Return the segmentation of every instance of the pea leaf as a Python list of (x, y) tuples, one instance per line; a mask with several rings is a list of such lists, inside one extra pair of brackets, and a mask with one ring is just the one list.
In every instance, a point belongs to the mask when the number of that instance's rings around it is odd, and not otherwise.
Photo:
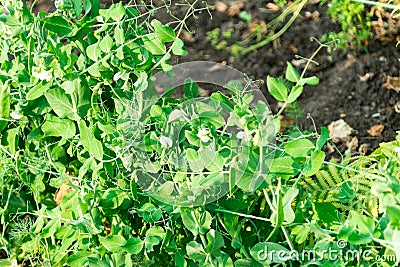
[(317, 85), (319, 82), (319, 78), (315, 76), (311, 76), (313, 77), (303, 78), (299, 81), (300, 86), (301, 85), (307, 84), (312, 85)]
[(73, 103), (70, 96), (65, 93), (63, 89), (59, 88), (49, 89), (45, 94), (45, 96), (49, 104), (54, 111), (59, 117), (63, 118), (67, 118), (78, 121), (80, 118), (78, 114), (77, 113), (77, 108)]
[(63, 35), (70, 33), (72, 30), (72, 28), (68, 21), (61, 16), (55, 15), (54, 16), (46, 17), (42, 19), (43, 24), (44, 22), (44, 27), (50, 31), (54, 32), (58, 34)]
[(165, 44), (161, 41), (155, 33), (151, 33), (142, 37), (143, 42), (144, 44), (144, 48), (154, 55), (164, 55), (166, 52), (166, 48)]
[(138, 254), (142, 251), (144, 244), (144, 243), (141, 239), (137, 238), (130, 238), (130, 240), (129, 238), (123, 247), (122, 245), (122, 249), (127, 252), (134, 255)]
[(172, 53), (179, 56), (185, 56), (187, 55), (187, 51), (184, 48), (184, 43), (181, 39), (177, 38), (176, 38), (172, 45)]
[(324, 202), (318, 203), (320, 202), (315, 202), (314, 204), (315, 210), (321, 222), (325, 223), (329, 226), (335, 223), (339, 223), (341, 221), (339, 213), (337, 209), (332, 203), (328, 202)]
[(302, 139), (298, 139), (291, 141), (285, 145), (285, 152), (291, 156), (295, 158), (300, 157), (306, 157), (311, 149), (315, 148), (314, 144), (309, 140), (304, 138), (300, 138)]
[(125, 40), (125, 34), (123, 29), (118, 25), (118, 27), (117, 25), (114, 31), (114, 38), (116, 42), (117, 45), (121, 45), (124, 44)]
[(310, 161), (310, 165), (306, 171), (304, 173), (305, 176), (311, 176), (315, 174), (321, 167), (325, 158), (325, 152), (324, 152), (320, 150), (316, 150), (311, 153)]
[(298, 72), (290, 62), (287, 62), (287, 67), (285, 75), (286, 79), (290, 81), (291, 82), (298, 82), (300, 78), (300, 76)]
[(289, 104), (297, 100), (300, 95), (302, 94), (303, 90), (303, 86), (301, 85), (295, 85), (291, 90), (287, 99), (287, 103)]
[(276, 100), (281, 101), (286, 101), (288, 96), (288, 89), (282, 80), (268, 76), (267, 79), (267, 84), (268, 90), (270, 93)]
[(110, 210), (119, 208), (122, 209), (129, 207), (130, 203), (131, 203), (130, 199), (126, 193), (118, 189), (110, 188), (104, 192), (104, 193), (101, 199), (100, 200), (100, 206), (104, 209)]
[(125, 16), (126, 12), (125, 13), (125, 8), (122, 3), (122, 2), (117, 3), (119, 4), (115, 4), (111, 6), (108, 13), (111, 18), (115, 21), (121, 21), (124, 16)]
[(51, 83), (42, 81), (29, 90), (28, 94), (27, 92), (26, 98), (28, 101), (33, 100), (34, 100), (40, 97), (50, 88), (52, 84)]
[(154, 28), (154, 30), (158, 37), (162, 42), (171, 42), (175, 40), (175, 34), (173, 29), (169, 27), (164, 25), (159, 21), (155, 19), (153, 20), (152, 20), (151, 24)]
[(108, 33), (104, 38), (100, 41), (99, 46), (101, 50), (102, 51), (107, 54), (110, 53), (111, 50), (113, 45), (113, 40)]
[(321, 130), (321, 134), (318, 139), (316, 143), (317, 150), (318, 149), (322, 149), (322, 148), (325, 144), (328, 141), (330, 132), (329, 131), (326, 127), (322, 127)]
[(162, 215), (162, 213), (161, 209), (157, 208), (151, 203), (145, 203), (141, 208), (137, 210), (138, 215), (142, 217), (146, 222), (152, 223), (156, 222), (161, 219)]
[(126, 244), (126, 241), (124, 237), (119, 235), (110, 235), (112, 236), (102, 237), (104, 236), (99, 236), (99, 240), (102, 245), (109, 251), (115, 253), (120, 252), (122, 247)]
[(41, 128), (44, 134), (47, 136), (61, 137), (65, 139), (69, 139), (75, 136), (76, 134), (76, 130), (75, 123), (72, 121), (68, 119), (64, 119), (48, 114), (46, 120), (42, 126)]
[(293, 175), (294, 175), (295, 171), (293, 164), (294, 162), (292, 158), (288, 156), (285, 156), (274, 159), (273, 161), (270, 168), (270, 172), (278, 174)]
[(89, 153), (92, 156), (96, 159), (101, 161), (103, 157), (103, 150), (102, 143), (94, 137), (93, 133), (90, 130), (86, 125), (86, 123), (82, 120), (80, 120), (79, 125), (81, 140), (83, 146)]
[(212, 229), (207, 233), (207, 235), (206, 236), (208, 243), (205, 249), (206, 252), (209, 253), (215, 253), (221, 249), (224, 245), (224, 240), (221, 233)]
[(101, 50), (98, 43), (94, 43), (96, 44), (89, 45), (86, 49), (87, 56), (92, 60), (96, 62), (101, 55)]
[(201, 211), (197, 209), (192, 209), (188, 208), (186, 209), (182, 209), (181, 211), (181, 215), (184, 226), (195, 236), (199, 234), (205, 234), (210, 228), (212, 220), (212, 218), (211, 214), (207, 211)]
[(8, 123), (7, 119), (9, 118), (10, 112), (10, 90), (9, 86), (7, 86), (0, 89), (0, 132), (5, 129)]

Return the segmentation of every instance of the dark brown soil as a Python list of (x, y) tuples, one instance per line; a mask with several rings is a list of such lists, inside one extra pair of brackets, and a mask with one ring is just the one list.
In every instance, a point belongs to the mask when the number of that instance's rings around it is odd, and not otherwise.
[[(370, 151), (379, 146), (379, 142), (395, 140), (396, 132), (400, 130), (400, 114), (395, 111), (394, 107), (400, 99), (400, 93), (383, 87), (388, 75), (395, 77), (400, 76), (398, 49), (395, 42), (384, 44), (373, 39), (365, 49), (361, 50), (338, 51), (331, 53), (323, 49), (314, 59), (319, 65), (311, 65), (308, 75), (317, 75), (320, 79), (320, 84), (316, 86), (307, 86), (299, 101), (304, 113), (298, 115), (304, 118), (310, 114), (318, 129), (342, 118), (354, 129), (360, 145), (364, 144), (368, 145)], [(188, 26), (193, 32), (191, 38), (185, 38), (189, 55), (177, 61), (182, 62), (203, 60), (219, 62), (224, 62), (256, 79), (266, 80), (267, 75), (283, 77), (287, 61), (293, 62), (298, 54), (303, 57), (310, 57), (318, 47), (318, 43), (309, 39), (312, 37), (319, 38), (325, 33), (339, 30), (340, 26), (332, 21), (325, 13), (326, 8), (316, 3), (307, 5), (291, 27), (275, 42), (243, 56), (233, 57), (227, 50), (216, 50), (207, 37), (207, 32), (219, 27), (222, 32), (231, 29), (236, 29), (228, 42), (228, 46), (241, 38), (242, 33), (248, 28), (245, 22), (236, 16), (230, 17), (225, 12), (211, 11), (212, 17), (206, 12), (199, 14), (197, 19), (189, 21)], [(251, 14), (253, 19), (269, 22), (279, 14), (266, 9), (267, 3), (273, 1), (243, 0), (245, 10)], [(385, 128), (380, 137), (373, 137), (367, 131), (372, 125), (383, 124)], [(302, 129), (312, 128), (313, 123), (311, 119), (300, 119), (300, 125)], [(307, 18), (306, 12), (318, 11), (320, 16), (315, 19)], [(273, 110), (277, 110), (277, 104), (266, 94), (270, 105)], [(40, 0), (44, 10), (49, 9), (46, 5), (47, 0)], [(211, 7), (215, 4), (215, 0), (206, 0), (207, 4)], [(177, 7), (174, 11), (182, 15), (184, 11)], [(222, 0), (228, 5), (235, 3), (230, 0)], [(165, 19), (164, 15), (158, 14), (161, 20)], [(302, 71), (303, 64), (297, 68)], [(107, 4), (109, 0), (100, 1)], [(265, 85), (263, 89), (266, 92)]]

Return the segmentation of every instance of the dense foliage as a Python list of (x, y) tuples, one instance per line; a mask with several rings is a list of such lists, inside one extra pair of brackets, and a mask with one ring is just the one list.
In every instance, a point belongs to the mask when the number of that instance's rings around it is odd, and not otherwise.
[[(373, 262), (378, 266), (390, 266), (400, 261), (400, 219), (400, 139), (382, 145), (373, 155), (347, 159), (341, 165), (325, 161), (324, 146), (329, 138), (329, 131), (323, 127), (319, 133), (292, 128), (281, 131), (279, 116), (299, 98), (305, 86), (318, 84), (318, 79), (300, 74), (289, 62), (284, 78), (267, 77), (268, 92), (283, 105), (278, 114), (271, 114), (267, 105), (261, 101), (251, 105), (253, 98), (251, 93), (233, 81), (221, 92), (216, 92), (206, 101), (198, 101), (198, 87), (192, 79), (185, 80), (183, 98), (175, 98), (167, 92), (160, 98), (152, 88), (152, 74), (158, 69), (167, 72), (173, 68), (168, 61), (172, 55), (181, 56), (187, 53), (179, 36), (186, 19), (202, 9), (188, 2), (185, 18), (167, 26), (149, 16), (158, 10), (170, 10), (170, 4), (146, 9), (115, 4), (108, 9), (100, 9), (98, 1), (59, 1), (56, 13), (33, 15), (21, 0), (3, 2), (5, 9), (0, 16), (0, 196), (1, 204), (0, 265), (65, 266), (241, 266), (285, 265), (362, 266)], [(229, 190), (211, 202), (186, 196), (184, 200), (190, 199), (189, 206), (179, 195), (182, 190), (193, 191), (197, 186), (210, 187), (227, 182)], [(155, 192), (140, 183), (140, 173), (163, 174), (164, 181)], [(228, 138), (224, 130), (227, 125), (240, 128), (244, 135), (231, 133)], [(173, 141), (177, 143), (178, 154), (168, 154)], [(180, 129), (180, 135), (174, 136), (175, 129)], [(189, 117), (185, 112), (189, 107), (192, 113)], [(178, 197), (171, 202), (170, 195)]]

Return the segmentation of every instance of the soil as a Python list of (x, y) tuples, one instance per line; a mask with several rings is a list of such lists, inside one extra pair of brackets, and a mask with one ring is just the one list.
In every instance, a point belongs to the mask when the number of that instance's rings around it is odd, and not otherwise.
[[(299, 100), (301, 108), (298, 112), (298, 117), (306, 118), (308, 113), (312, 119), (304, 119), (298, 120), (302, 129), (312, 129), (315, 122), (317, 129), (328, 125), (333, 121), (343, 119), (356, 131), (352, 134), (358, 138), (358, 151), (369, 152), (378, 147), (381, 142), (395, 140), (396, 132), (400, 130), (400, 113), (396, 112), (395, 105), (400, 106), (400, 94), (394, 90), (389, 90), (384, 86), (388, 76), (395, 77), (400, 77), (398, 49), (395, 42), (384, 43), (373, 38), (365, 49), (329, 52), (325, 49), (320, 51), (314, 59), (318, 64), (312, 64), (307, 72), (309, 76), (315, 75), (321, 79), (318, 86), (307, 86)], [(247, 74), (256, 80), (260, 79), (265, 81), (267, 75), (276, 76), (284, 76), (287, 61), (295, 64), (300, 62), (296, 56), (309, 57), (314, 53), (319, 46), (317, 42), (309, 40), (312, 37), (319, 38), (326, 33), (340, 30), (340, 26), (331, 20), (326, 13), (326, 6), (320, 6), (319, 1), (311, 1), (303, 9), (291, 27), (276, 41), (248, 54), (234, 57), (229, 52), (229, 46), (236, 41), (241, 40), (243, 35), (248, 29), (248, 25), (236, 15), (231, 17), (226, 13), (211, 9), (212, 20), (208, 12), (199, 13), (196, 19), (192, 19), (187, 23), (191, 33), (186, 32), (184, 37), (189, 56), (177, 59), (181, 62), (196, 61), (201, 60), (223, 62)], [(267, 23), (280, 14), (281, 11), (273, 12), (267, 8), (267, 4), (273, 1), (248, 0), (236, 1), (225, 0), (220, 1), (228, 6), (243, 2), (243, 9), (251, 14), (253, 20), (263, 21)], [(220, 27), (221, 32), (231, 29), (235, 29), (232, 35), (228, 40), (228, 49), (218, 50), (212, 44), (206, 33)], [(384, 125), (384, 129), (380, 136), (373, 136), (367, 132), (373, 125)], [(262, 89), (265, 93), (272, 109), (277, 111), (279, 104), (270, 98), (264, 85)], [(181, 15), (185, 12), (183, 7), (173, 10)], [(207, 4), (211, 7), (217, 2), (213, 0), (206, 0)], [(342, 151), (346, 149), (346, 145), (337, 145)], [(49, 1), (41, 0), (43, 6), (48, 5)], [(296, 68), (302, 71), (303, 63)], [(160, 13), (159, 17), (162, 21), (165, 16)], [(110, 3), (105, 0), (101, 3)]]

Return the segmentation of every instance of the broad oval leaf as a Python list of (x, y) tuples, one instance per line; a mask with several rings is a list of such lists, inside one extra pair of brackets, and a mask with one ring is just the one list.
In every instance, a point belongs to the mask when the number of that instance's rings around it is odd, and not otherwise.
[(300, 78), (300, 76), (298, 72), (290, 62), (287, 62), (287, 67), (285, 75), (286, 79), (290, 81), (291, 82), (298, 82)]
[(154, 28), (154, 30), (158, 37), (162, 42), (171, 42), (175, 40), (175, 34), (174, 30), (170, 27), (164, 25), (159, 21), (155, 19), (153, 20), (152, 20), (151, 24)]
[(115, 253), (120, 252), (122, 247), (126, 244), (126, 241), (124, 237), (120, 235), (110, 235), (112, 236), (102, 237), (104, 236), (99, 236), (99, 240), (102, 245), (109, 251)]
[(267, 78), (267, 84), (268, 90), (270, 93), (276, 100), (281, 101), (286, 101), (288, 96), (288, 89), (284, 83), (284, 82), (279, 79), (269, 76)]
[(78, 121), (80, 118), (78, 114), (77, 113), (77, 108), (73, 103), (70, 96), (66, 94), (64, 90), (60, 88), (49, 89), (45, 94), (45, 96), (49, 104), (54, 111), (59, 117), (63, 118), (67, 118)]
[(98, 43), (94, 43), (96, 44), (89, 45), (86, 49), (87, 56), (92, 60), (96, 62), (101, 55), (101, 49), (99, 47)]
[(114, 42), (113, 41), (113, 40), (108, 33), (104, 38), (100, 41), (99, 46), (102, 52), (106, 53), (106, 54), (110, 53), (111, 50)]
[(41, 128), (44, 134), (47, 136), (61, 137), (65, 139), (69, 139), (74, 137), (76, 134), (76, 129), (75, 124), (72, 120), (59, 118), (59, 117), (48, 114), (46, 120), (42, 126)]
[(142, 251), (144, 244), (144, 243), (141, 239), (137, 238), (131, 238), (129, 239), (128, 239), (122, 249), (127, 252), (134, 255), (138, 254)]
[(301, 85), (295, 85), (291, 90), (287, 99), (287, 103), (289, 104), (297, 100), (300, 95), (302, 94), (303, 90), (303, 86)]
[(155, 33), (151, 33), (142, 37), (142, 39), (144, 44), (144, 48), (145, 48), (151, 53), (154, 55), (164, 55), (166, 52), (166, 48), (165, 44), (161, 41)]
[(285, 148), (285, 152), (291, 156), (295, 158), (300, 157), (305, 157), (308, 155), (309, 151), (315, 148), (314, 144), (309, 140), (304, 138), (293, 140), (292, 140), (284, 146)]

